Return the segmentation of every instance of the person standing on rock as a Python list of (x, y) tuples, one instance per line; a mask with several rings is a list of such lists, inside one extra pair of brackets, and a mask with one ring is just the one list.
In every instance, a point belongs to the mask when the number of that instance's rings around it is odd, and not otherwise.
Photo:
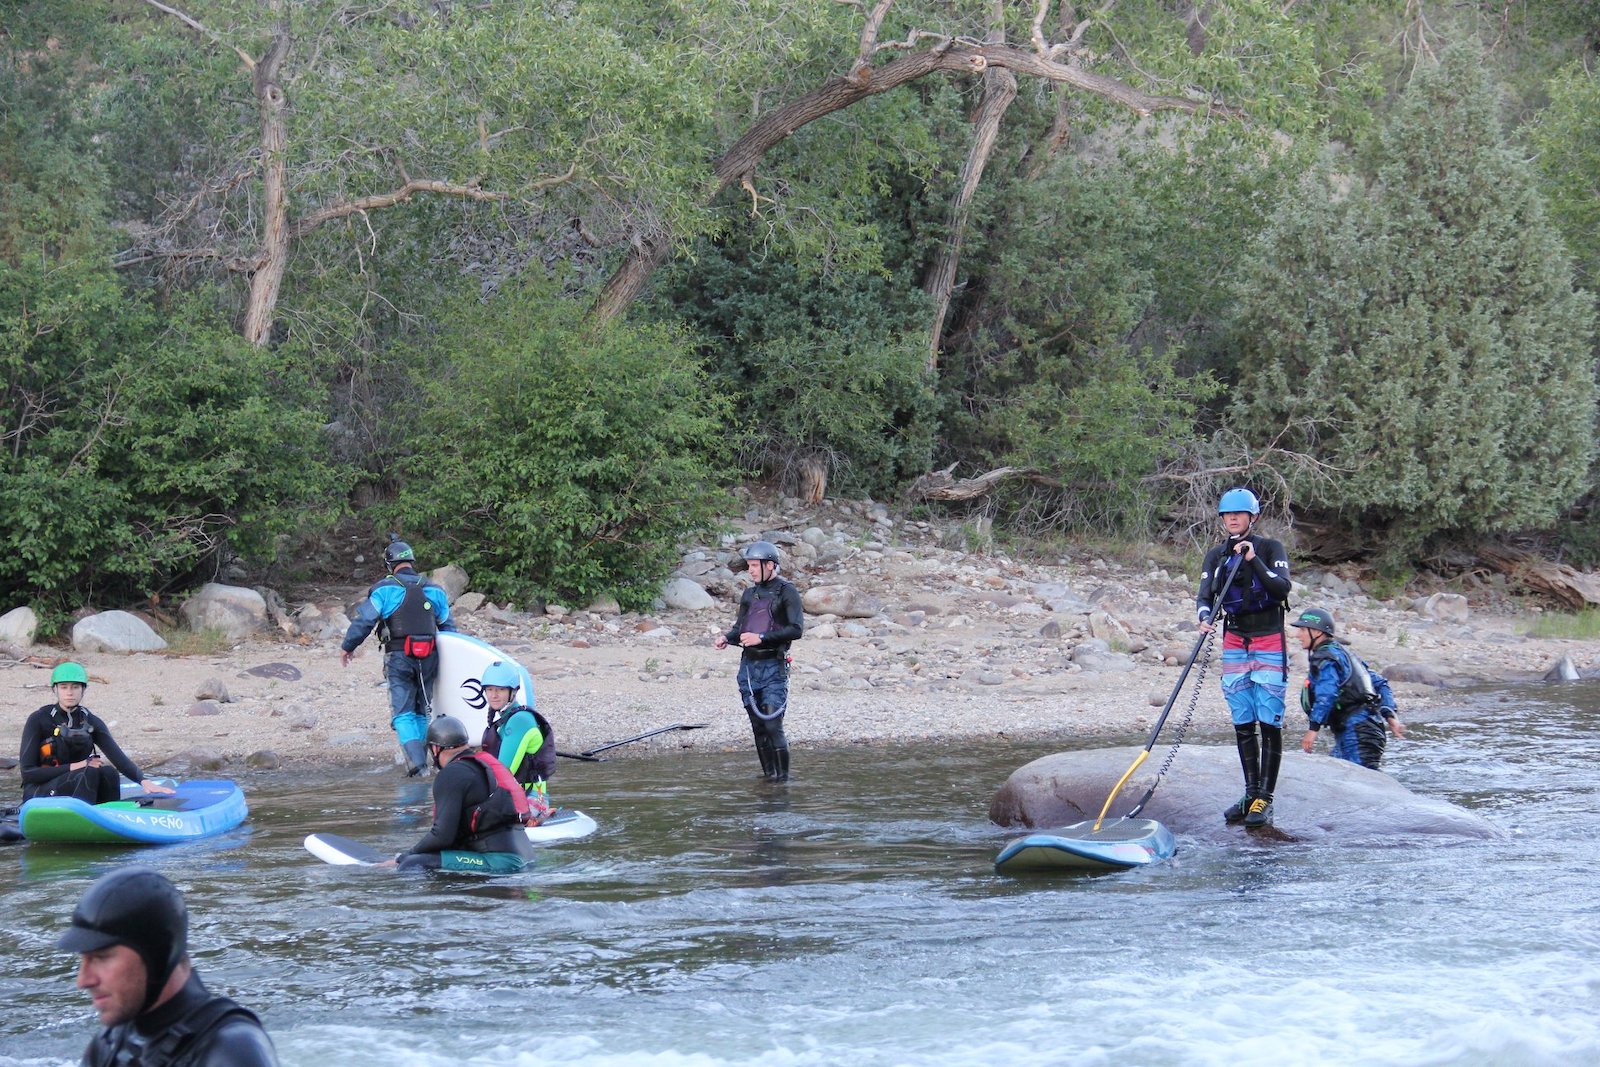
[[(1224, 812), (1225, 823), (1259, 827), (1270, 822), (1273, 795), (1281, 763), (1287, 681), (1285, 605), (1292, 586), (1287, 552), (1280, 542), (1250, 532), (1260, 513), (1259, 499), (1247, 488), (1233, 488), (1222, 494), (1218, 509), (1227, 539), (1207, 552), (1197, 593), (1198, 616), (1201, 632), (1210, 632), (1220, 614), (1223, 620), (1222, 689), (1229, 707), (1244, 778), (1245, 793)], [(1219, 604), (1214, 601), (1227, 588)]]
[(393, 533), (383, 555), (390, 573), (371, 588), (352, 621), (341, 644), (341, 664), (347, 667), (359, 645), (377, 628), (385, 652), (384, 669), (391, 703), (391, 723), (403, 752), (408, 776), (424, 774), (428, 766), (424, 741), (431, 710), (432, 692), (439, 670), (438, 632), (455, 630), (446, 591), (416, 572), (414, 550)]
[(139, 767), (120, 749), (103, 720), (80, 704), (88, 686), (88, 675), (80, 663), (64, 662), (54, 668), (50, 683), (56, 701), (31, 713), (24, 724), (18, 765), (22, 781), (22, 797), (71, 797), (93, 805), (121, 799), (121, 775), (142, 786), (147, 794), (173, 794), (174, 789), (145, 778)]
[(1301, 706), (1308, 716), (1309, 727), (1300, 744), (1304, 752), (1312, 753), (1318, 733), (1326, 726), (1333, 738), (1330, 755), (1378, 771), (1386, 745), (1385, 725), (1398, 738), (1404, 738), (1404, 726), (1398, 717), (1394, 695), (1385, 678), (1371, 668), (1335, 638), (1335, 623), (1331, 612), (1318, 607), (1304, 610), (1292, 625), (1308, 657), (1308, 676), (1301, 694)]
[(758, 540), (742, 551), (753, 584), (742, 593), (734, 626), (717, 636), (713, 645), (720, 650), (736, 644), (742, 652), (737, 679), (742, 702), (750, 720), (756, 749), (765, 778), (783, 782), (789, 778), (790, 754), (782, 724), (787, 705), (790, 644), (803, 636), (803, 610), (800, 596), (794, 584), (779, 576), (779, 550), (770, 541)]

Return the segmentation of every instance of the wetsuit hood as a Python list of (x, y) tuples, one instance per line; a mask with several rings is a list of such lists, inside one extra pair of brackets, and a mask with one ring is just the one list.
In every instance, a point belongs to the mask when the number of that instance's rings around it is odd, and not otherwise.
[(94, 952), (115, 945), (126, 945), (140, 956), (146, 967), (146, 994), (140, 1014), (149, 1010), (187, 952), (187, 910), (181, 893), (167, 878), (151, 868), (133, 867), (113, 871), (99, 878), (82, 896), (73, 911), (70, 926), (56, 942), (59, 948), (78, 953)]

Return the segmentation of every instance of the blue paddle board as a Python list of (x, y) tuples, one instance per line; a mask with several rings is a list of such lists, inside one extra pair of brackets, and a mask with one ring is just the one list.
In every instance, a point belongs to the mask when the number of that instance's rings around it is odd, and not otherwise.
[(996, 871), (1005, 874), (1053, 872), (1088, 872), (1118, 870), (1143, 866), (1172, 857), (1176, 850), (1175, 838), (1164, 825), (1153, 820), (1123, 819), (1105, 823), (1096, 831), (1092, 820), (1037, 832), (1012, 842), (1003, 849), (995, 861)]
[(124, 791), (124, 799), (92, 805), (71, 797), (36, 797), (24, 802), (19, 813), (20, 832), (30, 841), (108, 844), (170, 844), (206, 838), (231, 830), (245, 820), (248, 810), (243, 793), (233, 781), (194, 781), (178, 783), (173, 796)]

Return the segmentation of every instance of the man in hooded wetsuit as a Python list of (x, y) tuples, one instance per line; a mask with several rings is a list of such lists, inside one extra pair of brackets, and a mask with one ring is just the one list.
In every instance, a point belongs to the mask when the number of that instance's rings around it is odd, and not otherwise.
[(385, 651), (384, 671), (391, 702), (391, 723), (404, 754), (408, 777), (424, 773), (427, 767), (424, 737), (431, 711), (431, 695), (440, 668), (436, 636), (441, 631), (454, 631), (447, 594), (441, 587), (423, 578), (416, 570), (414, 549), (393, 534), (383, 556), (391, 572), (369, 590), (341, 644), (341, 663), (347, 667), (356, 649), (377, 628)]
[(742, 552), (754, 584), (742, 593), (734, 626), (715, 638), (714, 646), (720, 650), (736, 643), (742, 652), (737, 678), (742, 702), (750, 720), (755, 745), (765, 778), (781, 781), (789, 779), (790, 755), (783, 727), (788, 691), (788, 652), (790, 644), (803, 636), (803, 610), (800, 595), (793, 584), (778, 576), (779, 554), (775, 544), (759, 539)]
[(494, 873), (516, 873), (532, 863), (536, 853), (523, 827), (531, 811), (523, 788), (495, 758), (469, 746), (465, 725), (453, 716), (439, 716), (427, 727), (426, 742), (437, 773), (433, 784), (434, 812), (431, 829), (412, 849), (394, 858), (401, 869), (432, 869)]
[(52, 671), (51, 686), (56, 701), (31, 713), (24, 724), (18, 763), (24, 801), (37, 796), (74, 798), (93, 805), (121, 799), (120, 775), (142, 785), (147, 794), (172, 794), (174, 789), (145, 778), (139, 767), (120, 749), (103, 720), (80, 704), (88, 686), (88, 674), (79, 663), (63, 662)]
[[(1250, 532), (1260, 513), (1260, 502), (1251, 490), (1236, 487), (1222, 494), (1218, 510), (1228, 538), (1206, 554), (1197, 596), (1198, 620), (1204, 633), (1215, 624), (1214, 611), (1224, 615), (1221, 684), (1235, 730), (1245, 787), (1244, 795), (1224, 812), (1225, 822), (1260, 828), (1270, 822), (1272, 801), (1281, 762), (1287, 674), (1283, 608), (1291, 589), (1288, 554), (1280, 542)], [(1213, 603), (1226, 586), (1220, 605)]]
[(187, 911), (181, 893), (164, 876), (149, 868), (127, 867), (102, 876), (85, 893), (73, 911), (70, 927), (57, 942), (58, 947), (81, 954), (76, 986), (88, 992), (104, 1029), (89, 1043), (81, 1062), (87, 1067), (278, 1067), (274, 1047), (255, 1015), (231, 1000), (208, 992), (187, 956)]
[(1385, 679), (1336, 639), (1333, 615), (1324, 608), (1305, 609), (1292, 625), (1308, 657), (1308, 676), (1301, 695), (1301, 705), (1308, 717), (1309, 727), (1301, 742), (1303, 751), (1312, 753), (1317, 734), (1326, 726), (1333, 739), (1330, 755), (1377, 771), (1387, 744), (1385, 727), (1399, 739), (1405, 736), (1404, 727), (1398, 717), (1394, 693)]

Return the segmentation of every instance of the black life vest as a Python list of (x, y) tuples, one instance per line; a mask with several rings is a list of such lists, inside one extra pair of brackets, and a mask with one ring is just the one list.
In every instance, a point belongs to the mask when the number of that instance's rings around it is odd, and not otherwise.
[[(553, 774), (556, 762), (556, 744), (553, 728), (547, 719), (537, 711), (524, 705), (514, 704), (502, 708), (491, 721), (490, 728), (503, 742), (503, 730), (505, 725), (515, 713), (526, 711), (533, 715), (542, 738), (541, 747), (528, 755), (513, 776), (528, 790), (536, 781), (547, 781)], [(503, 746), (500, 751), (505, 754)]]
[(438, 628), (434, 605), (424, 592), (428, 583), (419, 576), (412, 582), (405, 581), (392, 574), (384, 580), (400, 585), (404, 590), (403, 599), (393, 612), (384, 620), (385, 640), (389, 643), (401, 642), (406, 638), (432, 638), (437, 636)]
[[(1330, 725), (1338, 725), (1353, 712), (1371, 707), (1381, 701), (1367, 667), (1362, 660), (1331, 637), (1317, 646), (1308, 657), (1313, 673), (1320, 668), (1334, 669), (1337, 659), (1334, 650), (1342, 652), (1350, 668), (1340, 686), (1330, 718)], [(1302, 697), (1303, 708), (1309, 715), (1312, 700), (1310, 684), (1312, 680), (1308, 677)]]
[(203, 1051), (209, 1054), (212, 1050), (196, 1049), (197, 1042), (231, 1019), (244, 1018), (260, 1026), (259, 1017), (229, 998), (217, 996), (202, 1004), (167, 1029), (160, 1037), (145, 1045), (127, 1044), (126, 1038), (133, 1028), (132, 1022), (103, 1030), (84, 1058), (85, 1063), (114, 1065), (118, 1067), (181, 1067), (195, 1062), (197, 1052)]
[[(51, 734), (44, 739), (40, 746), (40, 763), (45, 766), (64, 766), (87, 759), (95, 750), (92, 724), (88, 721), (87, 712), (77, 708), (82, 716), (81, 724), (73, 725), (72, 712), (66, 711), (66, 723), (55, 726)], [(51, 722), (56, 717), (52, 711)]]

